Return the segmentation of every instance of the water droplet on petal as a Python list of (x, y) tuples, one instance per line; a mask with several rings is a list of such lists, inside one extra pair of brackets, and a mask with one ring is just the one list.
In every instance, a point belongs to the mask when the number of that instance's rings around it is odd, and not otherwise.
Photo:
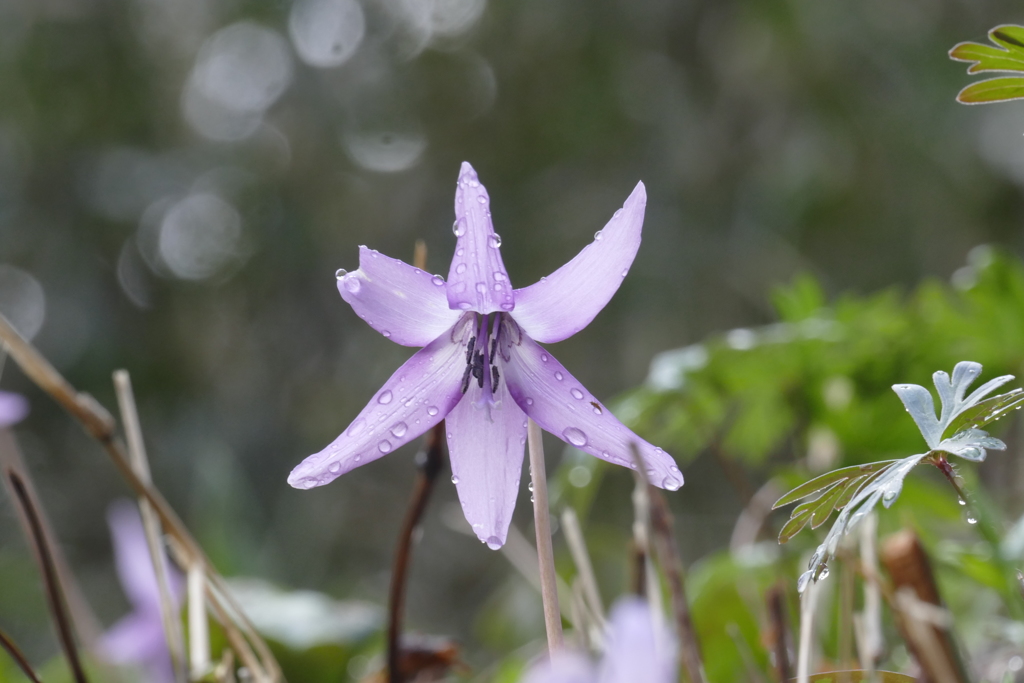
[(487, 199), (484, 195), (479, 195), (477, 198), (478, 203), (481, 204), (485, 204), (487, 203)]
[(542, 353), (541, 356), (541, 360), (544, 362), (548, 362), (549, 358), (547, 354)]
[(531, 406), (533, 405), (534, 401), (532, 398), (528, 397), (524, 399), (526, 400), (525, 401), (526, 405)]
[(482, 294), (487, 292), (487, 288), (485, 284), (481, 282), (476, 284), (476, 291)]
[(497, 536), (492, 536), (487, 539), (486, 543), (488, 547), (492, 550), (497, 550), (501, 548), (503, 544), (501, 540)]
[(504, 281), (508, 278), (506, 276), (503, 272), (499, 271), (495, 271), (493, 274), (493, 278), (498, 281)]
[(378, 399), (378, 403), (386, 405), (391, 402), (393, 398), (393, 394), (389, 389), (379, 395)]
[(496, 233), (493, 234), (488, 237), (488, 245), (492, 248), (499, 248), (502, 243), (501, 237)]
[(384, 440), (378, 443), (378, 450), (382, 453), (389, 453), (392, 449), (392, 445), (388, 440)]
[(582, 400), (584, 398), (584, 394), (577, 388), (573, 388), (570, 392), (572, 396), (578, 400)]
[(613, 213), (613, 218), (618, 218), (622, 213), (622, 209), (621, 208), (617, 210), (616, 210), (614, 214)]
[(403, 422), (399, 422), (391, 428), (391, 433), (397, 438), (401, 438), (406, 434), (408, 429), (407, 425)]
[(460, 237), (464, 235), (466, 231), (466, 225), (464, 220), (460, 219), (454, 222), (453, 227), (453, 232), (456, 237)]
[(460, 310), (468, 310), (473, 307), (471, 306), (473, 305), (468, 302), (459, 302), (458, 306)]
[(514, 303), (512, 302), (507, 302), (509, 301), (502, 303), (500, 306), (503, 310), (510, 311), (514, 309)]
[(340, 471), (341, 467), (340, 463), (334, 462), (329, 465), (328, 469), (331, 474), (336, 474)]
[(602, 230), (598, 230), (594, 235), (594, 239), (599, 242), (602, 238)]
[(503, 289), (503, 285), (500, 283), (494, 283), (492, 288), (496, 291), (500, 291)]
[(427, 413), (431, 416), (435, 416), (438, 414), (439, 410), (436, 406), (429, 406), (427, 409)]
[(628, 269), (624, 269), (621, 273), (621, 277), (626, 277), (628, 273)]
[(585, 433), (579, 429), (574, 427), (570, 427), (565, 429), (562, 434), (566, 441), (574, 446), (581, 447), (587, 445), (587, 437)]
[(385, 338), (389, 338), (392, 336), (391, 335), (390, 331), (386, 330), (382, 330), (381, 333)]
[(361, 283), (359, 278), (351, 276), (346, 276), (343, 281), (345, 289), (351, 293), (355, 294), (359, 292), (361, 288)]
[(679, 468), (674, 465), (673, 465), (671, 466), (670, 467), (670, 472), (675, 475), (681, 475)]
[(306, 489), (310, 489), (317, 485), (315, 479), (307, 479), (302, 482), (302, 486)]
[(344, 269), (338, 269), (336, 272), (336, 279), (341, 280), (347, 273), (348, 272)]
[(444, 278), (439, 275), (435, 275), (431, 278), (431, 282), (436, 286), (444, 286)]
[(453, 474), (451, 478), (452, 483), (454, 484), (458, 484), (459, 482), (459, 478), (458, 476)]
[(467, 267), (468, 266), (464, 263), (460, 263), (456, 268), (456, 274), (460, 274), (460, 275), (466, 271)]
[(365, 421), (362, 419), (357, 419), (351, 424), (346, 433), (350, 436), (353, 436), (361, 432), (365, 426)]
[(677, 479), (673, 477), (666, 477), (662, 483), (663, 488), (670, 491), (675, 491), (679, 489), (682, 483)]
[(564, 375), (559, 371), (556, 371), (554, 374), (556, 380), (561, 381), (564, 379)]

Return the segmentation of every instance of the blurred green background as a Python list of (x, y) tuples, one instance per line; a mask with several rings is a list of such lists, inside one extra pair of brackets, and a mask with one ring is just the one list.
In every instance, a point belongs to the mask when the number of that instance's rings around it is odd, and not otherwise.
[[(643, 245), (617, 296), (586, 331), (553, 347), (560, 360), (598, 396), (611, 399), (646, 381), (654, 355), (713, 338), (726, 355), (756, 347), (741, 329), (810, 317), (828, 300), (865, 301), (889, 287), (890, 308), (857, 317), (879, 343), (799, 369), (756, 353), (743, 373), (730, 357), (707, 367), (720, 404), (745, 388), (772, 387), (753, 426), (730, 442), (738, 464), (727, 468), (707, 449), (728, 408), (694, 406), (665, 357), (647, 390), (629, 394), (621, 413), (678, 458), (689, 484), (671, 498), (688, 563), (725, 547), (747, 499), (777, 468), (805, 458), (809, 443), (836, 444), (833, 465), (906, 455), (915, 437), (909, 419), (897, 436), (869, 417), (851, 427), (807, 419), (829, 410), (818, 397), (806, 414), (777, 414), (793, 385), (815, 398), (836, 376), (880, 399), (876, 414), (904, 415), (887, 386), (896, 380), (926, 384), (931, 372), (968, 357), (990, 364), (985, 373), (1024, 371), (1020, 347), (959, 343), (1021, 316), (1020, 301), (994, 288), (992, 310), (968, 324), (916, 325), (901, 295), (928, 278), (952, 311), (994, 257), (977, 245), (997, 245), (1007, 273), (1024, 249), (1024, 104), (959, 107), (952, 98), (970, 80), (945, 52), (999, 23), (1024, 23), (1019, 2), (934, 0), (303, 0), (295, 3), (236, 0), (0, 0), (0, 307), (74, 384), (114, 408), (110, 372), (122, 366), (132, 372), (155, 479), (226, 575), (260, 576), (284, 586), (383, 602), (393, 545), (413, 479), (414, 444), (322, 488), (299, 492), (284, 483), (290, 468), (335, 437), (410, 351), (379, 338), (336, 295), (334, 270), (355, 268), (360, 243), (409, 261), (417, 238), (429, 246), (428, 270), (445, 274), (451, 254), (454, 187), (460, 161), (471, 161), (489, 188), (506, 266), (516, 286), (528, 285), (574, 256), (643, 179), (649, 195)], [(411, 573), (409, 626), (460, 638), (471, 664), (483, 666), (541, 633), (540, 605), (502, 557), (459, 532), (455, 489), (443, 480), (428, 514)], [(104, 510), (127, 490), (95, 444), (8, 361), (1, 387), (27, 394), (34, 409), (17, 433), (64, 546), (97, 612), (108, 624), (128, 608), (112, 572)], [(55, 651), (33, 571), (9, 504), (0, 506), (0, 623), (36, 658)], [(630, 479), (624, 470), (588, 482), (606, 501), (590, 522), (610, 598), (625, 585)], [(1019, 515), (1022, 468), (987, 476), (981, 469)], [(805, 275), (775, 309), (771, 291)], [(530, 529), (524, 489), (515, 524)], [(560, 460), (562, 442), (549, 441), (553, 469)], [(813, 289), (801, 309), (799, 282)]]

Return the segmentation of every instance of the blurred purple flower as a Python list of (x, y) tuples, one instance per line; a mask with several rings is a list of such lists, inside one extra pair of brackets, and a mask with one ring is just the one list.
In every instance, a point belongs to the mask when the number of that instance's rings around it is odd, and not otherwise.
[(21, 421), (27, 415), (29, 408), (27, 400), (21, 395), (14, 393), (0, 391), (0, 429), (9, 427)]
[(537, 344), (561, 341), (586, 327), (616, 292), (639, 249), (646, 195), (640, 182), (623, 206), (576, 257), (549, 276), (524, 289), (513, 290), (500, 253), (501, 238), (493, 230), (488, 194), (470, 164), (463, 163), (456, 189), (454, 234), (458, 238), (447, 281), (361, 246), (359, 271), (338, 273), (338, 291), (361, 318), (388, 339), (405, 346), (424, 346), (396, 371), (348, 428), (324, 450), (307, 458), (291, 472), (288, 482), (299, 489), (322, 485), (405, 444), (445, 418), (453, 476), (466, 518), (479, 538), (495, 549), (504, 544), (519, 488), (528, 416), (544, 429), (589, 454), (620, 465), (632, 465), (630, 443), (638, 446), (652, 483), (676, 491), (684, 481), (671, 456), (636, 436), (612, 415), (558, 361)]
[(586, 657), (571, 651), (555, 652), (550, 659), (530, 668), (521, 683), (672, 683), (678, 679), (672, 638), (666, 629), (655, 625), (650, 609), (643, 600), (634, 597), (621, 599), (612, 609), (604, 657), (596, 668)]
[[(148, 681), (155, 683), (173, 682), (174, 678), (161, 615), (158, 585), (141, 518), (135, 503), (127, 500), (119, 500), (110, 505), (107, 516), (114, 544), (115, 565), (122, 586), (134, 610), (115, 624), (105, 633), (100, 642), (100, 651), (112, 663), (137, 665), (146, 672)], [(181, 575), (168, 566), (168, 574), (172, 596), (176, 607), (180, 602), (184, 586)]]

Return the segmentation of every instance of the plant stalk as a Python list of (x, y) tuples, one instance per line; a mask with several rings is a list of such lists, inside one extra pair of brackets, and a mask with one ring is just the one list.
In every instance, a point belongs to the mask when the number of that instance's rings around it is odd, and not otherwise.
[(419, 470), (411, 501), (401, 528), (395, 555), (389, 591), (387, 646), (387, 673), (389, 683), (402, 683), (403, 677), (401, 667), (401, 636), (406, 584), (415, 530), (420, 523), (433, 489), (434, 484), (443, 466), (442, 447), (445, 423), (442, 421), (429, 430), (424, 450), (417, 458)]
[(533, 501), (536, 539), (544, 616), (549, 652), (555, 652), (563, 647), (563, 638), (551, 536), (550, 517), (548, 502), (546, 472), (541, 429), (533, 420), (528, 419), (528, 444), (531, 479), (533, 486)]

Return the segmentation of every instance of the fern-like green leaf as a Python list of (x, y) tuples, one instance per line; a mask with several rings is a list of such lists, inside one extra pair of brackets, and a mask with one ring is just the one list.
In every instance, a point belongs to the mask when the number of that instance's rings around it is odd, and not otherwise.
[(1008, 393), (991, 397), (980, 402), (956, 416), (945, 429), (943, 438), (947, 438), (963, 430), (979, 428), (1002, 417), (1010, 411), (1024, 404), (1024, 391), (1016, 389)]
[(986, 80), (971, 84), (960, 91), (957, 96), (957, 101), (966, 104), (978, 104), (1007, 101), (1024, 98), (1024, 77), (1000, 77)]

